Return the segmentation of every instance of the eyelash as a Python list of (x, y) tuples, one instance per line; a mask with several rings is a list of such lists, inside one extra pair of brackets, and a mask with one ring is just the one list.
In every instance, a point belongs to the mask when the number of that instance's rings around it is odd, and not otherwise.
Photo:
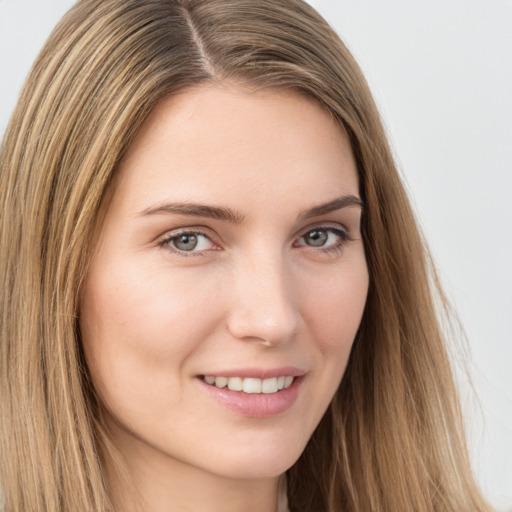
[[(304, 239), (305, 236), (315, 231), (330, 233), (335, 235), (338, 237), (338, 241), (332, 245), (328, 246), (318, 246), (318, 250), (325, 254), (336, 256), (342, 253), (347, 243), (355, 239), (349, 234), (347, 230), (339, 227), (321, 225), (319, 226), (307, 229), (299, 238), (299, 240)], [(315, 249), (315, 246), (311, 246), (304, 244), (295, 245), (293, 246), (306, 247), (311, 249)]]
[[(157, 243), (159, 247), (165, 248), (181, 257), (190, 257), (201, 256), (205, 253), (211, 250), (195, 251), (185, 251), (173, 246), (172, 241), (177, 239), (182, 236), (199, 235), (208, 239), (211, 243), (215, 244), (208, 233), (198, 229), (186, 229), (172, 233)], [(310, 228), (301, 235), (298, 240), (303, 239), (306, 235), (315, 231), (321, 231), (334, 234), (339, 238), (339, 241), (333, 245), (326, 247), (322, 246), (318, 246), (318, 250), (326, 254), (337, 255), (341, 253), (347, 243), (355, 239), (346, 230), (338, 227), (330, 226), (320, 226)], [(294, 247), (307, 247), (315, 250), (315, 246), (310, 246), (306, 244), (298, 244), (294, 243)]]
[(212, 243), (214, 243), (208, 233), (197, 229), (183, 229), (183, 230), (176, 232), (171, 233), (158, 243), (160, 247), (168, 249), (169, 251), (178, 255), (182, 257), (192, 257), (199, 256), (203, 255), (205, 251), (187, 251), (181, 250), (173, 246), (171, 241), (176, 240), (180, 237), (184, 236), (199, 235), (208, 239)]

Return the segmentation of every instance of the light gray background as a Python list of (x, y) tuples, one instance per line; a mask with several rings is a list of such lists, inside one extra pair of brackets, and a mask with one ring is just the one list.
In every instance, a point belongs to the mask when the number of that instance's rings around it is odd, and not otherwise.
[[(487, 496), (499, 510), (512, 510), (512, 228), (512, 182), (512, 0), (386, 0), (310, 0), (341, 35), (362, 66), (382, 112), (394, 149), (422, 226), (430, 243), (448, 294), (455, 305), (465, 327), (472, 353), (471, 373), (482, 407), (478, 409), (467, 385), (463, 385), (463, 396), (467, 411), (474, 469)], [(0, 135), (4, 130), (29, 67), (55, 23), (71, 4), (70, 0), (0, 0)]]

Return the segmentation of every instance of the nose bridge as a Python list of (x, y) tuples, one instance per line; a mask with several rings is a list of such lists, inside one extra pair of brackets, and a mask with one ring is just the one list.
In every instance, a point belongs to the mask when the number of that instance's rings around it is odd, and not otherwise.
[(240, 259), (235, 267), (233, 274), (231, 310), (229, 316), (228, 327), (232, 335), (240, 339), (253, 339), (263, 341), (267, 344), (271, 345), (291, 339), (296, 332), (298, 324), (298, 311), (294, 293), (293, 274), (281, 251), (271, 247), (261, 247), (249, 255)]

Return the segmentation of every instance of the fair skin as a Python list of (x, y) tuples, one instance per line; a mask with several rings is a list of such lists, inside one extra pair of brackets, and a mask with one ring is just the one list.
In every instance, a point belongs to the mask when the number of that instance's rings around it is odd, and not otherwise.
[(109, 469), (118, 501), (122, 495), (128, 511), (138, 510), (135, 492), (140, 498), (139, 508), (148, 512), (225, 511), (275, 512), (279, 476), (294, 464), (323, 415), (342, 378), (366, 301), (368, 275), (360, 229), (361, 210), (356, 169), (347, 134), (318, 103), (299, 94), (277, 90), (253, 92), (235, 85), (191, 88), (159, 104), (143, 125), (119, 167), (111, 199), (98, 232), (96, 246), (83, 291), (80, 324), (86, 360), (111, 434), (126, 463), (133, 486), (116, 480)]

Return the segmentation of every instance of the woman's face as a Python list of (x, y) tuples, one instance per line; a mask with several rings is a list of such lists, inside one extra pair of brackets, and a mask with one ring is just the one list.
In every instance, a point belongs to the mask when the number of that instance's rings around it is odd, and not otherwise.
[(210, 86), (188, 90), (159, 104), (144, 124), (120, 165), (110, 202), (98, 232), (98, 240), (83, 290), (80, 324), (86, 360), (113, 438), (132, 464), (172, 464), (228, 477), (257, 478), (279, 475), (296, 461), (323, 415), (342, 378), (367, 297), (368, 275), (360, 229), (359, 187), (355, 164), (346, 133), (318, 103), (295, 93), (272, 90), (252, 93), (234, 86)]

